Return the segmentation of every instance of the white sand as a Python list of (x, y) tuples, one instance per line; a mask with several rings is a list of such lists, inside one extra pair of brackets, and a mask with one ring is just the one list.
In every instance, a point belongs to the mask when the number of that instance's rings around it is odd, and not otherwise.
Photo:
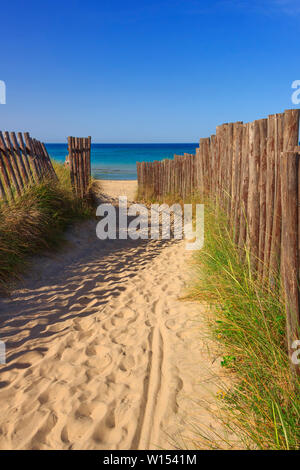
[[(125, 240), (99, 241), (94, 233), (97, 221), (89, 221), (79, 225), (68, 232), (68, 243), (59, 253), (36, 258), (28, 276), (13, 292), (10, 298), (0, 299), (1, 339), (7, 343), (7, 364), (0, 366), (0, 449), (172, 449), (176, 444), (193, 448), (192, 440), (183, 441), (182, 435), (191, 436), (190, 421), (194, 420), (202, 431), (220, 430), (215, 419), (206, 409), (209, 401), (209, 408), (216, 413), (215, 395), (220, 385), (222, 373), (213, 345), (204, 334), (205, 309), (197, 303), (179, 301), (188, 279), (190, 252), (186, 251), (184, 242), (140, 241)], [(108, 182), (103, 182), (103, 189), (108, 200), (116, 198), (119, 194), (134, 198), (136, 182)]]

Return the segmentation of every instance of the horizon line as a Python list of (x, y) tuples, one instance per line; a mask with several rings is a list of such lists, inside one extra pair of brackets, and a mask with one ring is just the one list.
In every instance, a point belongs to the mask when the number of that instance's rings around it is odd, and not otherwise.
[[(94, 144), (101, 145), (145, 145), (145, 144), (149, 145), (153, 144), (154, 145), (168, 145), (173, 144), (177, 145), (192, 144), (199, 144), (199, 142), (95, 142), (91, 141), (92, 145)], [(63, 144), (68, 145), (68, 142), (50, 142), (44, 141), (44, 144)]]

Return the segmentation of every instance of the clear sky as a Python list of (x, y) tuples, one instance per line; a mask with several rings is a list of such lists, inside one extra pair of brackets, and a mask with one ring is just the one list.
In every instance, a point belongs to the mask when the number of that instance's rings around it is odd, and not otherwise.
[(300, 0), (151, 0), (70, 0), (16, 1), (1, 2), (1, 40), (0, 79), (5, 81), (7, 89), (7, 105), (0, 105), (0, 130), (28, 131), (35, 137), (48, 142), (65, 142), (68, 135), (86, 136), (91, 135), (94, 142), (194, 142), (213, 133), (217, 124), (242, 120), (246, 122), (294, 107), (291, 101), (291, 83), (300, 78), (299, 56), (300, 40)]

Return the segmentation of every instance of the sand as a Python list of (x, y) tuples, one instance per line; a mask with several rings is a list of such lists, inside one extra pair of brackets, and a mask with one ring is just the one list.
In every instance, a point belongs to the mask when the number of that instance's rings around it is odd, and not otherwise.
[[(58, 252), (35, 258), (25, 278), (13, 291), (10, 298), (0, 298), (1, 340), (7, 343), (7, 365), (0, 365), (0, 449), (172, 449), (180, 447), (194, 448), (192, 422), (196, 423), (203, 433), (220, 432), (220, 426), (216, 420), (217, 408), (216, 395), (224, 378), (217, 349), (206, 333), (206, 308), (202, 304), (180, 300), (188, 283), (192, 253), (185, 250), (184, 241), (119, 240), (101, 241), (95, 237), (96, 220), (79, 224), (66, 232), (67, 244)], [(102, 184), (103, 199), (115, 201), (119, 193), (133, 200), (137, 182), (123, 182), (107, 181)]]

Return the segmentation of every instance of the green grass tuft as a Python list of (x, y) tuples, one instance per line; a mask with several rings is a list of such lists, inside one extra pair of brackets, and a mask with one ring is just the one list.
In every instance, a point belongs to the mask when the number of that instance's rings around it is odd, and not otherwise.
[(300, 449), (300, 382), (296, 383), (290, 371), (285, 338), (285, 310), (280, 298), (279, 288), (272, 291), (266, 286), (254, 279), (248, 264), (240, 261), (239, 253), (230, 236), (226, 219), (223, 215), (206, 205), (205, 230), (205, 245), (203, 250), (196, 253), (197, 282), (192, 289), (190, 297), (201, 301), (208, 302), (213, 310), (213, 321), (211, 325), (214, 337), (219, 343), (224, 355), (222, 365), (235, 372), (237, 381), (222, 401), (224, 408), (224, 423), (238, 433), (246, 447), (264, 449)]
[(59, 182), (47, 181), (29, 188), (24, 195), (8, 206), (4, 205), (0, 206), (0, 255), (1, 259), (0, 270), (0, 290), (6, 290), (8, 283), (14, 278), (18, 277), (24, 268), (29, 256), (50, 249), (58, 247), (63, 239), (63, 232), (68, 226), (77, 221), (91, 217), (94, 212), (92, 205), (75, 197), (71, 187), (69, 170), (60, 164), (54, 163), (55, 170), (59, 178)]

